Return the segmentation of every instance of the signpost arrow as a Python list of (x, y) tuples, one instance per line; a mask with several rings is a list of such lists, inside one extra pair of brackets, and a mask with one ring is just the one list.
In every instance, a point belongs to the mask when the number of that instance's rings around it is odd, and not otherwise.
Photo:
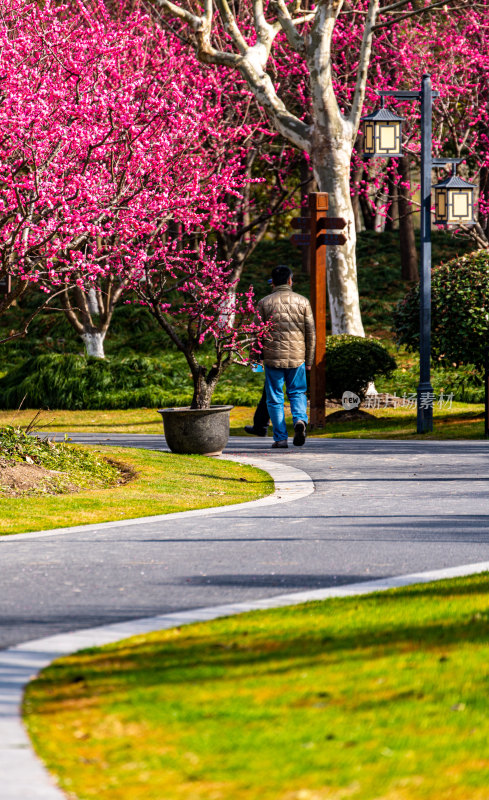
[(291, 219), (291, 224), (292, 228), (301, 230), (306, 231), (310, 229), (310, 225), (311, 221), (310, 217), (296, 217)]
[(338, 234), (319, 234), (317, 237), (317, 246), (326, 245), (343, 245), (346, 243), (347, 239), (343, 233)]
[[(318, 235), (316, 241), (316, 246), (319, 247), (325, 245), (344, 245), (347, 240), (346, 236), (342, 233), (334, 234), (336, 233), (323, 233)], [(309, 234), (300, 233), (291, 235), (291, 243), (297, 246), (309, 246), (311, 238)]]
[(336, 230), (341, 230), (347, 226), (347, 223), (345, 219), (341, 217), (325, 217), (321, 222), (321, 229)]
[(297, 246), (308, 246), (310, 243), (310, 234), (300, 233), (302, 234), (293, 234), (291, 237), (291, 243)]
[[(326, 217), (324, 218), (320, 218), (317, 222), (317, 230), (342, 230), (348, 225), (345, 219), (341, 217)], [(291, 225), (294, 229), (298, 229), (305, 232), (310, 230), (311, 218), (309, 217), (297, 217), (291, 219)]]

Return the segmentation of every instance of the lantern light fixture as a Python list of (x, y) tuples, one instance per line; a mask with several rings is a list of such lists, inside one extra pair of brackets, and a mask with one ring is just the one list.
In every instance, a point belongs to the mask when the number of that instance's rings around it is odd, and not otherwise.
[(402, 140), (401, 135), (403, 118), (394, 113), (385, 107), (385, 99), (382, 95), (381, 100), (381, 108), (362, 119), (364, 126), (364, 152), (365, 156), (396, 157), (402, 157)]
[(441, 225), (474, 224), (473, 213), (473, 201), (475, 185), (464, 180), (456, 175), (456, 164), (458, 160), (452, 160), (452, 174), (447, 178), (434, 186), (435, 192), (435, 223)]

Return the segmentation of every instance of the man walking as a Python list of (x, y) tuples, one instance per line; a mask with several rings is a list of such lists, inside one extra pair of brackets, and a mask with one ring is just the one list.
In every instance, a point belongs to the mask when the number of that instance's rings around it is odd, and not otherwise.
[(262, 356), (265, 368), (265, 385), (268, 409), (273, 427), (274, 448), (288, 448), (288, 436), (285, 421), (283, 389), (285, 385), (291, 408), (294, 426), (293, 444), (300, 447), (305, 443), (307, 421), (306, 370), (310, 370), (313, 362), (315, 349), (315, 329), (311, 306), (307, 298), (292, 291), (292, 272), (288, 266), (280, 265), (272, 270), (272, 293), (258, 302), (257, 311), (263, 321), (273, 320), (273, 326), (268, 336), (263, 342), (263, 351)]

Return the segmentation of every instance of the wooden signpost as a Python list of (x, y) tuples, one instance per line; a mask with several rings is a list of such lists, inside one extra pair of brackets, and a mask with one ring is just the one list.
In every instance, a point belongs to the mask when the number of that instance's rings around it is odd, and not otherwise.
[(310, 427), (322, 427), (325, 423), (325, 394), (326, 388), (325, 377), (326, 355), (326, 295), (327, 289), (326, 266), (326, 245), (338, 246), (346, 243), (347, 239), (343, 233), (324, 233), (324, 231), (341, 230), (346, 227), (346, 221), (340, 217), (327, 217), (328, 193), (309, 193), (310, 216), (292, 219), (292, 227), (302, 232), (291, 236), (291, 242), (298, 246), (309, 246), (310, 260), (311, 302), (316, 328), (316, 350), (311, 372), (310, 395)]

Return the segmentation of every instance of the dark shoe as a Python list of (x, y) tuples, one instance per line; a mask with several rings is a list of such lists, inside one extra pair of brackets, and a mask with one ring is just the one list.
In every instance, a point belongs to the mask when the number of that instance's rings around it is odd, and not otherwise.
[(276, 441), (271, 445), (272, 449), (284, 449), (288, 448), (288, 441), (286, 440), (279, 440), (281, 441)]
[(263, 429), (257, 429), (253, 426), (249, 425), (245, 425), (244, 429), (248, 434), (262, 437), (266, 437), (268, 432), (267, 428)]
[(294, 427), (295, 434), (293, 440), (293, 444), (296, 446), (303, 446), (305, 442), (306, 438), (306, 424), (303, 420), (299, 420)]

